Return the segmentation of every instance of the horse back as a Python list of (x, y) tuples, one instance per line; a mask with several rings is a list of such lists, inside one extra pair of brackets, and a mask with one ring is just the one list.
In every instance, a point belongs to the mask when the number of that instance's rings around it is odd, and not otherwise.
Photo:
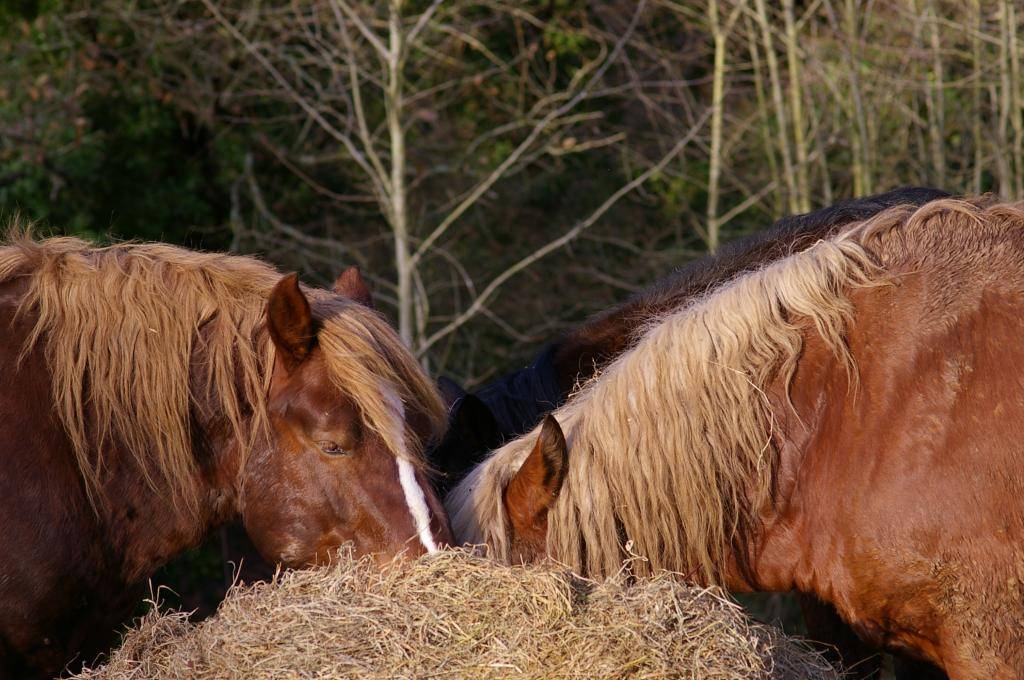
[(90, 653), (108, 646), (117, 618), (104, 613), (112, 603), (133, 601), (123, 583), (109, 574), (111, 566), (102, 540), (98, 518), (89, 505), (70, 444), (55, 414), (51, 385), (40, 343), (18, 361), (32, 324), (30, 313), (16, 314), (26, 285), (22, 279), (0, 283), (0, 378), (5, 386), (0, 392), (0, 594), (0, 676), (6, 671), (14, 677), (28, 677), (36, 671), (49, 676), (63, 668), (71, 650), (82, 651), (79, 661), (91, 660)]
[(812, 212), (783, 218), (768, 228), (729, 242), (716, 254), (690, 262), (626, 302), (599, 314), (570, 333), (556, 347), (553, 362), (559, 382), (567, 394), (578, 381), (588, 379), (593, 372), (626, 350), (653, 319), (686, 304), (737, 276), (804, 249), (816, 242), (827, 238), (844, 226), (869, 218), (888, 208), (900, 205), (918, 205), (949, 196), (946, 192), (937, 189), (918, 187), (903, 187), (873, 196), (845, 200)]

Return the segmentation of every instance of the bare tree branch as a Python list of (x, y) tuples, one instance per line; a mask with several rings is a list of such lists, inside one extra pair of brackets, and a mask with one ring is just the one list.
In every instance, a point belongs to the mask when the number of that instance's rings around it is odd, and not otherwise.
[(709, 109), (682, 139), (656, 163), (611, 195), (592, 213), (558, 238), (537, 249), (500, 273), (485, 287), (468, 308), (443, 327), (426, 338), (417, 350), (420, 356), (438, 341), (459, 328), (483, 309), (486, 303), (508, 279), (554, 251), (568, 244), (596, 222), (623, 197), (647, 181), (650, 177), (664, 169), (694, 138), (710, 115)]

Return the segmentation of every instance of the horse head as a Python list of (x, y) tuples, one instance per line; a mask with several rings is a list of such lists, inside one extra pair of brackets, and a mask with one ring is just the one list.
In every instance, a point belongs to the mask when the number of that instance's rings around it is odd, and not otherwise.
[[(248, 454), (242, 472), (240, 502), (244, 525), (258, 549), (268, 559), (292, 566), (324, 562), (339, 545), (351, 541), (357, 553), (385, 559), (403, 552), (413, 555), (432, 551), (452, 540), (442, 505), (428, 481), (411, 439), (428, 428), (429, 414), (415, 411), (415, 398), (405, 402), (396, 382), (382, 379), (372, 365), (351, 383), (350, 394), (337, 378), (337, 364), (361, 362), (390, 340), (371, 339), (360, 346), (337, 347), (335, 338), (323, 338), (331, 317), (316, 313), (293, 274), (280, 279), (270, 294), (267, 306), (267, 327), (276, 355), (267, 400), (270, 430), (266, 442)], [(357, 269), (349, 269), (339, 277), (330, 296), (345, 298), (344, 305), (370, 305), (370, 294)], [(416, 373), (415, 360), (408, 356), (399, 360), (408, 373)], [(391, 344), (400, 345), (396, 335)], [(426, 389), (433, 391), (425, 377)]]
[(500, 446), (505, 436), (489, 406), (475, 394), (468, 393), (452, 379), (442, 376), (437, 380), (437, 385), (448, 408), (448, 428), (442, 440), (427, 453), (433, 467), (440, 473), (434, 482), (438, 493), (442, 496), (463, 478), (470, 470), (483, 461), (490, 452)]

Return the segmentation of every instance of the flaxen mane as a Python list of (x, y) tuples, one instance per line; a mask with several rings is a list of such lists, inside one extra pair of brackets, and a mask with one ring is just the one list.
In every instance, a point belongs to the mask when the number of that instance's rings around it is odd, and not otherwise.
[[(121, 442), (151, 483), (169, 485), (179, 506), (195, 509), (194, 480), (197, 464), (192, 445), (193, 410), (222, 415), (244, 447), (269, 430), (266, 398), (275, 349), (266, 330), (265, 306), (270, 290), (282, 275), (254, 258), (191, 251), (163, 244), (120, 244), (99, 249), (73, 237), (37, 241), (15, 228), (0, 249), (0, 282), (24, 276), (28, 286), (18, 312), (36, 320), (21, 355), (42, 341), (51, 375), (56, 409), (72, 444), (92, 498), (104, 478), (104, 443)], [(380, 434), (393, 452), (419, 463), (423, 443), (409, 427), (395, 427), (400, 407), (426, 415), (435, 436), (443, 429), (444, 410), (432, 384), (388, 324), (370, 309), (325, 291), (306, 290), (320, 327), (318, 339), (334, 384), (359, 407), (366, 426)], [(405, 441), (394, 441), (397, 432), (404, 432)]]
[[(548, 516), (547, 554), (580, 572), (596, 576), (620, 570), (626, 543), (649, 562), (632, 564), (637, 571), (666, 569), (694, 575), (709, 583), (719, 582), (725, 552), (735, 543), (739, 527), (754, 525), (769, 499), (777, 456), (772, 434), (776, 421), (764, 392), (775, 378), (791, 379), (801, 350), (803, 333), (811, 328), (849, 369), (853, 369), (843, 335), (853, 310), (847, 295), (851, 288), (887, 281), (888, 251), (906, 250), (906, 241), (928, 232), (929, 223), (952, 216), (967, 224), (978, 220), (983, 208), (963, 201), (941, 200), (919, 208), (895, 207), (798, 253), (741, 276), (654, 323), (635, 347), (620, 356), (554, 413), (566, 434), (569, 450), (569, 469), (562, 490)], [(496, 451), (451, 492), (446, 502), (457, 540), (484, 545), (500, 560), (512, 558), (502, 492), (536, 441), (536, 430)]]

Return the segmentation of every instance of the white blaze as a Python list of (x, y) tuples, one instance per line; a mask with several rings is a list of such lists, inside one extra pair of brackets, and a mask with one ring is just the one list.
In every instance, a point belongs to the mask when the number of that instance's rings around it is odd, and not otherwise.
[(399, 471), (399, 480), (416, 527), (420, 541), (430, 554), (439, 552), (430, 527), (430, 513), (423, 490), (416, 478), (414, 466), (405, 458), (404, 441), (404, 407), (397, 395), (391, 394), (390, 398), (396, 417), (396, 431), (393, 439), (403, 450), (395, 452)]
[(416, 478), (415, 470), (411, 463), (403, 458), (398, 458), (399, 479), (405, 494), (406, 500), (415, 523), (421, 543), (425, 546), (430, 554), (438, 551), (430, 526), (430, 516), (429, 511), (424, 493)]

